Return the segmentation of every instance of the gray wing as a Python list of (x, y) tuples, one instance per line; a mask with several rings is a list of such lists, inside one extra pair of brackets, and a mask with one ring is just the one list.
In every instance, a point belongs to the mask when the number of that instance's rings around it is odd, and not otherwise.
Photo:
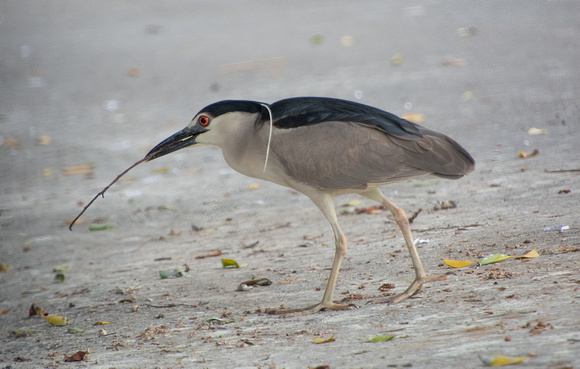
[(417, 126), (421, 138), (413, 140), (403, 139), (386, 133), (380, 130), (356, 123), (348, 122), (325, 122), (307, 126), (288, 129), (275, 129), (273, 135), (271, 149), (290, 177), (299, 182), (321, 189), (365, 189), (370, 184), (383, 184), (395, 182), (425, 174), (433, 174), (447, 178), (458, 178), (473, 170), (474, 164), (473, 159), (459, 144), (442, 134)]

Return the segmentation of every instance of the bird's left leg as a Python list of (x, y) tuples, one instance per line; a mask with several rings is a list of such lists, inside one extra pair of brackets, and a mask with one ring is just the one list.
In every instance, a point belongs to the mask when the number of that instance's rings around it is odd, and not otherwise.
[(268, 312), (275, 314), (287, 314), (298, 315), (315, 313), (319, 311), (327, 309), (332, 310), (346, 310), (351, 308), (350, 306), (337, 304), (333, 303), (333, 294), (341, 263), (347, 250), (347, 240), (338, 223), (334, 203), (334, 197), (328, 194), (318, 194), (309, 196), (325, 216), (331, 225), (335, 239), (335, 253), (332, 266), (331, 271), (323, 297), (321, 302), (317, 304), (303, 308), (293, 309), (287, 309), (283, 308), (277, 309), (269, 309)]
[(439, 281), (445, 280), (449, 277), (445, 275), (441, 276), (428, 276), (420, 260), (411, 232), (408, 220), (404, 211), (386, 199), (386, 198), (379, 189), (374, 189), (367, 192), (361, 193), (361, 195), (379, 202), (391, 212), (402, 233), (410, 254), (415, 273), (415, 279), (407, 289), (403, 293), (386, 298), (373, 301), (375, 303), (397, 303), (419, 292), (424, 282)]

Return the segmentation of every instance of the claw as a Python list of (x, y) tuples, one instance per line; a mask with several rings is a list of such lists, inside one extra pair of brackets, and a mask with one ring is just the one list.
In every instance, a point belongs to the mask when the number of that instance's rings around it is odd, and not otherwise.
[(406, 299), (419, 293), (422, 287), (423, 283), (428, 282), (442, 281), (448, 279), (448, 275), (442, 275), (438, 276), (426, 276), (420, 279), (415, 279), (411, 284), (404, 292), (397, 295), (377, 299), (371, 302), (373, 304), (382, 304), (380, 303), (394, 304), (398, 303)]

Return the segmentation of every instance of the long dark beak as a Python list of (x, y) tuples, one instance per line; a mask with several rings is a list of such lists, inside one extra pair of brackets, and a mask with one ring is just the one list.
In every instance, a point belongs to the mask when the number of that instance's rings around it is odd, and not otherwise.
[(193, 127), (187, 127), (164, 140), (153, 148), (145, 157), (146, 161), (150, 161), (178, 150), (188, 146), (196, 144), (195, 138), (200, 134), (208, 130), (195, 126)]

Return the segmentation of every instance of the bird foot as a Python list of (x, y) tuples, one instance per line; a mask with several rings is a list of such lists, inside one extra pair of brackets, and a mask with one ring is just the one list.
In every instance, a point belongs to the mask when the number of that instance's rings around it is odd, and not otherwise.
[(406, 290), (402, 293), (395, 295), (377, 299), (370, 302), (373, 304), (382, 304), (380, 303), (394, 304), (398, 303), (410, 297), (419, 293), (422, 287), (423, 283), (439, 281), (443, 281), (448, 279), (448, 275), (441, 275), (437, 276), (426, 276), (422, 278), (416, 278)]
[(343, 305), (332, 303), (328, 303), (324, 304), (320, 303), (314, 305), (303, 308), (289, 309), (284, 307), (278, 308), (270, 308), (265, 310), (266, 313), (276, 315), (282, 315), (286, 317), (298, 316), (305, 315), (313, 314), (323, 310), (348, 310), (352, 309), (355, 305)]

